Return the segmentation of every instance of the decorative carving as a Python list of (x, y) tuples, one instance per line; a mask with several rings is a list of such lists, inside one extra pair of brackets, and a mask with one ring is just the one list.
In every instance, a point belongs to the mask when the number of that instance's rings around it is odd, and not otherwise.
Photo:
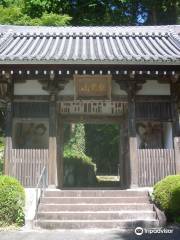
[(64, 80), (55, 77), (51, 75), (50, 75), (49, 79), (45, 78), (47, 79), (39, 80), (42, 85), (42, 89), (47, 91), (51, 93), (52, 94), (56, 94), (61, 91), (65, 89), (64, 88), (68, 81), (68, 79), (62, 79)]
[(145, 81), (143, 82), (138, 82), (134, 80), (133, 81), (131, 80), (129, 81), (116, 81), (119, 85), (122, 90), (126, 91), (128, 95), (130, 95), (133, 99), (134, 97), (138, 91), (142, 89), (142, 86)]
[(128, 108), (127, 102), (114, 101), (102, 100), (104, 101), (99, 100), (95, 101), (96, 100), (76, 100), (74, 101), (63, 101), (59, 103), (59, 112), (62, 114), (76, 114), (95, 115), (112, 115), (121, 116), (127, 112), (127, 106)]
[(0, 99), (6, 102), (10, 100), (12, 98), (13, 94), (13, 87), (12, 78), (9, 72), (6, 72), (5, 74), (1, 76), (0, 87)]

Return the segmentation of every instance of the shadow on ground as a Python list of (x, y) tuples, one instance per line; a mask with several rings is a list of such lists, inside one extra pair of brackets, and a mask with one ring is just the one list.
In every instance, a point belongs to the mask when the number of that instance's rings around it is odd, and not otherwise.
[[(27, 231), (5, 232), (0, 232), (0, 240), (11, 240), (9, 239), (16, 240), (142, 240), (140, 239), (147, 240), (179, 240), (180, 238), (180, 228), (173, 228), (173, 233), (148, 233), (143, 233), (143, 234), (139, 236), (135, 234), (134, 230), (120, 230), (122, 231), (114, 230), (93, 230), (89, 229), (85, 230), (70, 230), (50, 231), (41, 230), (35, 231)], [(170, 229), (172, 228), (168, 228), (166, 229)]]
[[(180, 228), (176, 228), (166, 227), (167, 228), (159, 229), (143, 229), (143, 234), (142, 231), (138, 231), (140, 232), (138, 233), (142, 235), (137, 235), (135, 232), (135, 230), (126, 231), (122, 232), (118, 232), (114, 233), (114, 237), (113, 240), (150, 240), (179, 240), (180, 238)], [(163, 234), (162, 231), (165, 231)], [(154, 231), (156, 232), (153, 232)]]

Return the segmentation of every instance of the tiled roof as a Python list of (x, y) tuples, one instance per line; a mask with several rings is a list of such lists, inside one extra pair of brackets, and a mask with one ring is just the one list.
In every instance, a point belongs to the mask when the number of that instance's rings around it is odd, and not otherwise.
[(102, 64), (104, 63), (113, 64), (171, 64), (180, 65), (180, 26), (176, 25), (172, 26), (123, 27), (39, 27), (5, 26), (0, 26), (0, 64), (37, 63), (45, 63), (64, 64), (68, 63), (77, 64), (81, 64), (85, 63), (92, 64)]

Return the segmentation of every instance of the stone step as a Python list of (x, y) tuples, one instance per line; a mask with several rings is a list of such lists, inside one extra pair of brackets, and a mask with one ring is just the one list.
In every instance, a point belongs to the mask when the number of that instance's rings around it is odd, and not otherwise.
[(45, 193), (45, 197), (133, 197), (148, 196), (148, 192), (146, 191), (140, 191), (116, 190), (54, 190), (48, 191), (48, 189)]
[(104, 228), (116, 229), (119, 228), (121, 229), (126, 228), (133, 228), (133, 229), (138, 226), (149, 228), (157, 227), (160, 225), (159, 224), (158, 220), (151, 219), (149, 220), (102, 220), (82, 220), (65, 220), (67, 221), (61, 220), (38, 220), (35, 222), (36, 226), (47, 229), (76, 229), (99, 228), (103, 229)]
[(39, 211), (42, 212), (48, 212), (67, 211), (119, 211), (123, 210), (134, 211), (132, 210), (139, 211), (152, 211), (153, 209), (153, 205), (144, 203), (140, 204), (128, 203), (130, 204), (44, 204), (40, 203), (39, 207)]
[(146, 196), (138, 197), (44, 197), (41, 199), (41, 203), (48, 204), (60, 204), (64, 203), (69, 204), (73, 203), (74, 204), (81, 204), (90, 203), (95, 204), (95, 203), (99, 204), (104, 203), (111, 203), (109, 204), (115, 203), (113, 204), (120, 203), (149, 203), (149, 198)]
[(104, 220), (121, 219), (126, 219), (143, 220), (154, 219), (157, 217), (156, 216), (155, 212), (151, 211), (142, 211), (144, 212), (136, 211), (116, 211), (106, 212), (108, 211), (100, 212), (86, 212), (88, 211), (80, 212), (65, 212), (61, 211), (63, 212), (39, 212), (38, 214), (38, 218), (42, 220)]

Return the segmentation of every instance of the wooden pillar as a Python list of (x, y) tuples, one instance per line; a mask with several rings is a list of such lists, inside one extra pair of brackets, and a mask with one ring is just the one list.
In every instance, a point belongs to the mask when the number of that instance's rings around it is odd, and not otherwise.
[(55, 94), (51, 94), (50, 96), (49, 107), (49, 159), (48, 178), (48, 183), (49, 187), (57, 187), (58, 184), (57, 179), (57, 117), (56, 100), (56, 96)]
[(127, 116), (125, 116), (125, 117), (122, 121), (120, 127), (120, 142), (119, 146), (120, 160), (120, 184), (121, 188), (126, 188), (127, 186), (127, 178), (128, 180), (127, 173), (127, 167), (128, 169), (127, 162), (127, 157), (130, 157), (127, 155), (129, 150), (128, 141), (127, 123)]
[(124, 126), (123, 121), (120, 126), (120, 130), (119, 145), (119, 159), (118, 172), (120, 176), (120, 184), (123, 189), (124, 185), (124, 160), (123, 162), (124, 158), (124, 153), (123, 149), (124, 151), (123, 145), (124, 147)]
[(172, 119), (172, 123), (173, 137), (175, 137), (180, 136), (180, 130), (179, 117), (178, 108), (178, 104), (177, 102), (178, 98), (176, 90), (176, 84), (175, 80), (172, 79), (171, 84), (171, 105)]
[(58, 135), (57, 139), (58, 145), (58, 159), (57, 164), (58, 172), (57, 170), (58, 174), (58, 187), (61, 189), (63, 187), (64, 177), (64, 173), (63, 168), (64, 170), (63, 161), (63, 144), (64, 140), (63, 133), (63, 120), (61, 116), (62, 115), (57, 115), (59, 116), (58, 119)]
[(138, 167), (137, 148), (137, 144), (136, 129), (136, 125), (135, 106), (135, 95), (136, 91), (135, 87), (135, 83), (133, 82), (134, 83), (130, 83), (128, 91), (128, 127), (129, 145), (129, 174), (128, 185), (130, 188), (134, 188), (138, 187)]
[(174, 137), (174, 145), (175, 159), (175, 170), (176, 174), (180, 174), (180, 137)]
[(5, 150), (4, 167), (4, 174), (7, 175), (11, 175), (10, 162), (10, 154), (12, 147), (12, 121), (13, 115), (12, 106), (12, 102), (8, 101), (10, 102), (7, 102), (6, 112), (6, 116), (5, 135), (6, 133), (5, 140)]
[(176, 88), (176, 79), (172, 79), (171, 82), (171, 101), (172, 119), (172, 129), (174, 141), (174, 145), (175, 163), (175, 170), (176, 174), (180, 174), (180, 125), (179, 121), (178, 104), (177, 102), (178, 98)]

